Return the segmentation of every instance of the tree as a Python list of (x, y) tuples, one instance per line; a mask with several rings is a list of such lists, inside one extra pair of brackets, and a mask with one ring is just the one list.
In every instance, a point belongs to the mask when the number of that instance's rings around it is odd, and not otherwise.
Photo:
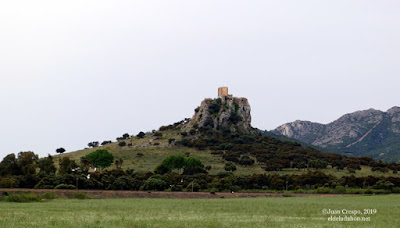
[(207, 173), (205, 169), (204, 170), (204, 166), (200, 160), (196, 158), (190, 157), (189, 157), (185, 159), (184, 166), (184, 170), (183, 174), (187, 175), (191, 175), (199, 173)]
[(123, 134), (122, 138), (125, 139), (129, 139), (130, 137), (131, 136), (127, 133)]
[(78, 167), (78, 166), (74, 160), (70, 160), (69, 157), (63, 157), (59, 162), (59, 174), (68, 174), (72, 173), (72, 170)]
[(141, 131), (140, 133), (139, 131), (139, 135), (138, 133), (137, 138), (144, 138), (145, 137), (145, 133)]
[(80, 161), (81, 165), (87, 168), (90, 166), (90, 161), (84, 156), (80, 158)]
[(179, 155), (170, 155), (163, 160), (162, 165), (170, 170), (177, 169), (179, 170), (183, 168), (185, 164), (185, 158), (183, 156)]
[(62, 154), (63, 153), (66, 151), (65, 149), (61, 147), (61, 148), (56, 149), (56, 153)]
[(239, 164), (246, 166), (255, 164), (254, 163), (254, 160), (252, 159), (248, 156), (242, 156), (239, 161)]
[(111, 153), (104, 149), (100, 149), (88, 154), (86, 157), (90, 162), (93, 166), (97, 167), (104, 168), (108, 167), (113, 163), (114, 157)]
[(15, 175), (20, 175), (21, 173), (21, 171), (18, 165), (16, 156), (14, 155), (16, 154), (8, 154), (7, 156), (3, 158), (2, 162), (0, 164), (0, 176)]
[(55, 174), (56, 172), (56, 166), (55, 168), (53, 158), (49, 153), (48, 157), (43, 158), (39, 159), (38, 163), (38, 167), (40, 168), (39, 174), (40, 173), (48, 175), (51, 174)]
[(27, 152), (22, 152), (18, 153), (18, 157), (17, 162), (18, 166), (22, 172), (23, 175), (31, 174), (35, 174), (37, 165), (38, 157), (34, 152), (29, 151)]
[(88, 143), (88, 146), (94, 148), (99, 146), (99, 142), (97, 141), (92, 142)]
[(113, 142), (109, 140), (108, 141), (104, 141), (100, 144), (103, 146), (109, 144), (111, 144)]
[(123, 159), (121, 157), (115, 160), (115, 164), (117, 168), (117, 169), (121, 168), (121, 167), (123, 163)]

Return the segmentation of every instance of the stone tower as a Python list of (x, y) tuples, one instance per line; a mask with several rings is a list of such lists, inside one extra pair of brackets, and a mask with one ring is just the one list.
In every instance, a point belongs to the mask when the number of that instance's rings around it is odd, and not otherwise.
[(228, 96), (228, 87), (219, 87), (218, 90), (218, 97), (224, 96)]

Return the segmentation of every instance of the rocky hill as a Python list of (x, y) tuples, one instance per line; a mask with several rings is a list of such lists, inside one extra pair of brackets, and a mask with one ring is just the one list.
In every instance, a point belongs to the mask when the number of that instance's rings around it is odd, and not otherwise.
[[(400, 170), (396, 166), (377, 162), (370, 158), (358, 158), (323, 152), (313, 148), (303, 146), (298, 143), (259, 134), (259, 131), (251, 126), (250, 104), (246, 98), (237, 98), (228, 94), (228, 88), (221, 87), (217, 98), (203, 100), (196, 109), (192, 118), (183, 120), (146, 133), (141, 132), (135, 136), (127, 134), (117, 138), (117, 142), (105, 141), (100, 146), (113, 154), (116, 159), (122, 158), (123, 164), (119, 166), (124, 169), (133, 169), (140, 172), (153, 172), (167, 156), (172, 155), (190, 156), (199, 159), (204, 165), (208, 173), (217, 175), (228, 171), (246, 175), (253, 174), (264, 174), (269, 172), (280, 173), (278, 172), (298, 174), (314, 169), (323, 170), (330, 174), (340, 177), (350, 173), (357, 175), (371, 175), (376, 172), (380, 175), (400, 175), (391, 171)], [(62, 158), (67, 157), (80, 163), (83, 157), (99, 148), (95, 142), (95, 147), (55, 156), (56, 165)], [(326, 128), (322, 125), (308, 122), (304, 126), (310, 131), (303, 138), (309, 138), (321, 135)], [(300, 125), (290, 124), (286, 128), (282, 128), (287, 135), (293, 137), (303, 130), (300, 123)], [(371, 121), (371, 128), (376, 122)]]
[(220, 94), (218, 98), (214, 99), (206, 99), (202, 101), (199, 107), (195, 109), (195, 113), (185, 127), (188, 130), (193, 129), (208, 130), (228, 130), (232, 132), (238, 132), (247, 133), (256, 132), (256, 130), (252, 128), (251, 123), (251, 109), (247, 99), (245, 98), (238, 98), (231, 95), (222, 95)]
[(269, 133), (279, 136), (283, 136), (290, 139), (294, 139), (306, 145), (310, 145), (326, 151), (341, 154), (360, 156), (368, 156), (377, 159), (392, 162), (400, 162), (400, 107), (394, 107), (385, 112), (372, 109), (347, 114), (336, 120), (328, 124), (323, 124), (297, 120), (294, 122), (284, 124)]

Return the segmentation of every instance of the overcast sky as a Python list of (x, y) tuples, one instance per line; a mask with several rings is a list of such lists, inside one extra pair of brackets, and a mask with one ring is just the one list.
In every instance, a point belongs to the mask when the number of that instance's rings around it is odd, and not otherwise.
[(325, 123), (331, 122), (346, 113), (369, 108), (384, 110), (399, 105), (400, 71), (400, 0), (375, 0), (255, 1), (213, 0), (192, 1), (188, 0), (94, 1), (16, 1), (0, 1), (0, 160), (7, 154), (30, 150), (44, 156), (61, 146), (70, 151), (85, 147), (89, 141), (113, 140), (124, 133), (136, 134), (140, 131), (148, 131), (192, 116), (194, 110), (205, 97), (216, 97), (218, 86), (229, 86), (232, 95), (248, 98), (252, 108), (253, 127), (270, 130), (284, 123), (299, 119)]

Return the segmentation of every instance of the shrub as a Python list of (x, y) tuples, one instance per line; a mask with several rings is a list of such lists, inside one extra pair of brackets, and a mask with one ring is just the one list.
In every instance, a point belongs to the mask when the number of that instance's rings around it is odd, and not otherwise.
[(140, 138), (144, 138), (145, 137), (145, 133), (143, 132), (141, 132), (135, 137)]
[(394, 186), (394, 184), (389, 181), (383, 180), (379, 180), (373, 187), (376, 189), (386, 189), (388, 190), (393, 188)]
[(232, 172), (236, 171), (236, 166), (231, 162), (229, 162), (225, 164), (224, 169), (227, 171), (232, 171)]
[(59, 197), (55, 194), (51, 192), (47, 192), (43, 194), (40, 196), (44, 199), (55, 199)]
[(373, 194), (373, 193), (372, 189), (369, 189), (369, 188), (365, 190), (364, 193), (365, 194)]
[(152, 177), (145, 181), (145, 182), (143, 186), (143, 190), (155, 190), (162, 191), (166, 189), (167, 187), (167, 183), (164, 181), (160, 179)]
[(82, 192), (75, 192), (72, 197), (75, 199), (90, 199), (90, 197), (86, 194)]
[(220, 111), (222, 100), (220, 98), (213, 100), (213, 101), (211, 105), (209, 105), (208, 110), (211, 115), (214, 114), (218, 113)]
[(154, 135), (156, 137), (161, 137), (164, 135), (160, 132), (155, 132)]
[(321, 187), (319, 188), (314, 192), (321, 194), (327, 194), (332, 192), (332, 189), (325, 187)]
[(182, 185), (172, 185), (171, 187), (171, 191), (182, 191)]
[(60, 184), (56, 186), (55, 185), (54, 189), (76, 189), (76, 186), (72, 185), (64, 184)]
[(12, 193), (5, 197), (5, 200), (9, 202), (33, 202), (40, 201), (40, 196), (37, 195), (30, 192), (26, 193)]
[(346, 193), (346, 188), (343, 186), (336, 186), (335, 191), (334, 189), (334, 193), (341, 194), (342, 194)]
[(124, 141), (121, 141), (117, 144), (121, 147), (123, 147), (127, 145), (128, 144)]

